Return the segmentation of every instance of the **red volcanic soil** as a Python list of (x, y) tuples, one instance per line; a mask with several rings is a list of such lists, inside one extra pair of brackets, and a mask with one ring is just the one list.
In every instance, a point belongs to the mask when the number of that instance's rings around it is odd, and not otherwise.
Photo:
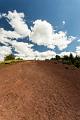
[(80, 120), (80, 69), (75, 68), (71, 66), (66, 65), (62, 65), (61, 63), (50, 62), (46, 61), (47, 62), (33, 61), (28, 61), (24, 62), (20, 62), (15, 64), (10, 65), (6, 65), (0, 66), (0, 120)]

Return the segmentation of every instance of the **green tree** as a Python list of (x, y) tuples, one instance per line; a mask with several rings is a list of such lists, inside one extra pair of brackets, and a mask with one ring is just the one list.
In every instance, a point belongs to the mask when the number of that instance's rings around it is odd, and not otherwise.
[(58, 55), (56, 55), (55, 58), (56, 60), (60, 60), (60, 56)]
[(70, 53), (69, 60), (71, 63), (72, 64), (74, 64), (74, 60), (75, 60), (73, 55), (71, 54), (73, 53)]

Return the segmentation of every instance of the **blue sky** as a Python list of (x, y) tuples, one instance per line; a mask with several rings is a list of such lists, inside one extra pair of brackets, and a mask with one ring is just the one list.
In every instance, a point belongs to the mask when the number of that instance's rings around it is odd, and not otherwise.
[[(10, 10), (10, 11), (12, 10), (16, 10), (20, 12), (24, 12), (27, 16), (28, 20), (29, 19), (28, 23), (29, 22), (32, 20), (39, 19), (43, 19), (48, 20), (51, 24), (59, 27), (58, 29), (63, 29), (67, 31), (70, 35), (78, 35), (80, 32), (80, 24), (79, 26), (80, 18), (80, 0), (5, 0), (7, 1), (3, 0), (0, 0), (0, 12), (6, 12)], [(63, 28), (62, 25), (62, 21), (65, 20), (66, 22), (66, 24)]]
[[(12, 11), (16, 10), (18, 14), (19, 13), (24, 13), (25, 17), (26, 24), (27, 24), (29, 28), (29, 30), (32, 25), (33, 27), (33, 22), (37, 20), (44, 20), (51, 24), (56, 32), (58, 33), (60, 31), (67, 32), (67, 36), (72, 36), (76, 37), (74, 41), (69, 44), (65, 49), (61, 50), (61, 52), (67, 51), (65, 52), (72, 52), (70, 51), (74, 52), (80, 44), (80, 42), (77, 42), (79, 38), (80, 32), (80, 12), (79, 14), (80, 8), (80, 0), (5, 0), (0, 0), (0, 12), (1, 14), (5, 13), (8, 14), (8, 11)], [(14, 29), (9, 22), (7, 22), (5, 18), (2, 17), (0, 20), (0, 28), (3, 28), (8, 31), (9, 30), (14, 30)], [(40, 44), (36, 44), (36, 41), (35, 43), (34, 40), (32, 42), (34, 46), (33, 45), (34, 50), (44, 51), (45, 50), (51, 50), (51, 48), (46, 48), (48, 47), (43, 45), (45, 44), (38, 45)], [(54, 50), (55, 51), (58, 53), (60, 53), (60, 51), (56, 46)], [(26, 42), (26, 38), (24, 38), (25, 40)]]

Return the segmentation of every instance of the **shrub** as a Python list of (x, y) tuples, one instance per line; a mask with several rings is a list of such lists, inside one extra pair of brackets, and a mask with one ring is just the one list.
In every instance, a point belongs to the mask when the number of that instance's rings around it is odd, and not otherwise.
[(70, 58), (66, 55), (64, 55), (63, 57), (63, 61), (64, 60), (68, 61), (69, 59)]
[(6, 56), (4, 60), (6, 61), (9, 60), (15, 60), (15, 56), (13, 54), (9, 54), (11, 55)]
[(76, 60), (74, 63), (75, 67), (79, 68), (80, 66), (80, 61)]
[(15, 60), (24, 60), (22, 58), (18, 58)]
[(49, 61), (49, 59), (45, 59), (45, 61)]
[(53, 61), (55, 59), (53, 58), (49, 59)]

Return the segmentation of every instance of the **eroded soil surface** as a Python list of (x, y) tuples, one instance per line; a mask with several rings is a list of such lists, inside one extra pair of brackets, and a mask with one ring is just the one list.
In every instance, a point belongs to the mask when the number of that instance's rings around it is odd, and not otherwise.
[(27, 62), (22, 62), (10, 65), (5, 65), (0, 67), (0, 120), (80, 120), (80, 69), (75, 68), (72, 66), (62, 65), (61, 63), (51, 62), (45, 61), (47, 62), (33, 61), (25, 61)]

